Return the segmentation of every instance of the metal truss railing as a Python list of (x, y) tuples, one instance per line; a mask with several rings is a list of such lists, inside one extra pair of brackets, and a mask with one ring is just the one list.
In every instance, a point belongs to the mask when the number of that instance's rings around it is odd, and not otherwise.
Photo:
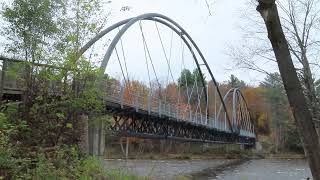
[[(216, 119), (205, 114), (201, 113), (197, 113), (190, 109), (186, 109), (182, 108), (177, 104), (173, 104), (166, 102), (162, 100), (155, 94), (149, 93), (152, 91), (145, 91), (134, 89), (124, 85), (113, 83), (108, 83), (107, 86), (108, 92), (106, 93), (105, 100), (111, 102), (118, 104), (123, 108), (126, 107), (130, 107), (134, 108), (137, 112), (141, 111), (161, 117), (164, 116), (181, 121), (187, 121), (195, 125), (201, 126), (205, 126), (216, 129), (220, 131), (227, 132), (231, 132), (230, 128), (228, 125), (227, 120), (225, 116), (221, 119)], [(251, 137), (255, 137), (254, 131), (242, 130), (242, 128), (239, 132), (241, 136)]]

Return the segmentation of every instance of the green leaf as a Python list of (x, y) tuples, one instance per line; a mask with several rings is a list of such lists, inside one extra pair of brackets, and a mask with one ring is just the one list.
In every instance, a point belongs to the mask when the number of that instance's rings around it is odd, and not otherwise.
[(64, 119), (65, 117), (66, 116), (62, 113), (56, 113), (56, 116), (60, 119)]
[(72, 123), (67, 123), (66, 126), (67, 128), (72, 129), (73, 127)]

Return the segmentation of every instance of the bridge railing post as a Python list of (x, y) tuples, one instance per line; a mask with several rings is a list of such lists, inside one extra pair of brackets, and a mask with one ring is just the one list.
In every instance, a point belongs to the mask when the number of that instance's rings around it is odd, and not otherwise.
[(175, 105), (172, 105), (172, 115), (175, 119), (176, 117), (176, 109)]
[(158, 107), (159, 117), (161, 117), (162, 111), (161, 107), (162, 103), (160, 98), (159, 101), (159, 106)]
[(140, 94), (138, 90), (136, 91), (138, 92), (134, 93), (135, 99), (135, 104), (136, 112), (138, 112), (139, 106), (139, 94)]
[(224, 129), (224, 120), (223, 120), (219, 122), (220, 124), (220, 130), (223, 131)]
[(209, 125), (209, 121), (207, 112), (206, 111), (205, 120), (205, 124), (210, 126), (212, 125)]
[(122, 109), (123, 107), (123, 105), (124, 101), (123, 103), (124, 99), (124, 88), (121, 84), (120, 86), (120, 103)]
[(174, 107), (171, 103), (171, 116), (174, 117)]
[(226, 120), (227, 118), (226, 117), (227, 115), (225, 111), (224, 116), (224, 131), (226, 131), (227, 130), (226, 125)]
[(215, 119), (213, 118), (209, 118), (209, 120), (208, 120), (210, 124), (210, 125), (213, 129), (215, 127), (214, 124)]
[(194, 122), (197, 123), (198, 123), (198, 116), (197, 118), (198, 115), (195, 111), (194, 116)]
[(172, 105), (172, 115), (175, 119), (176, 116), (175, 115), (176, 112), (175, 105)]
[(192, 118), (193, 120), (191, 121), (196, 122), (196, 113), (193, 113), (192, 111)]
[(204, 124), (203, 119), (203, 117), (201, 111), (200, 111), (199, 115), (200, 113), (200, 118), (201, 124)]
[(200, 111), (201, 122), (203, 126), (205, 123), (204, 118), (201, 112)]
[(216, 119), (214, 119), (213, 126), (214, 124), (214, 128), (218, 129), (218, 123)]
[(174, 107), (171, 103), (170, 107), (171, 105), (170, 112), (171, 116), (174, 117)]
[(199, 124), (198, 123), (198, 113), (196, 111), (194, 114), (194, 119), (195, 123)]
[(198, 113), (195, 113), (195, 123), (198, 123), (198, 116), (197, 118)]
[(216, 120), (213, 116), (212, 120), (212, 124), (213, 128), (216, 128)]
[(174, 111), (174, 115), (177, 120), (179, 120), (178, 117), (177, 111), (178, 109), (176, 103), (174, 106), (175, 110)]
[(148, 94), (148, 114), (151, 114), (151, 98), (152, 94), (151, 90)]
[(181, 120), (179, 113), (179, 107), (176, 106), (176, 118), (179, 120)]

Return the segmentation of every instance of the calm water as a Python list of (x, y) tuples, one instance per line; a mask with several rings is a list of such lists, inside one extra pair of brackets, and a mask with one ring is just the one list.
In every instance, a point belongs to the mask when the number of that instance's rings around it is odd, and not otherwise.
[(254, 160), (245, 163), (237, 167), (235, 167), (231, 170), (224, 171), (215, 177), (209, 177), (209, 179), (240, 180), (303, 180), (311, 177), (311, 173), (308, 166), (307, 162), (303, 160)]
[(154, 179), (173, 179), (178, 176), (185, 176), (199, 180), (241, 180), (302, 180), (311, 177), (311, 173), (306, 162), (302, 160), (252, 160), (241, 164), (228, 167), (224, 167), (217, 170), (216, 168), (222, 165), (231, 163), (233, 160), (130, 160), (126, 161), (122, 160), (106, 160), (104, 163), (107, 168), (114, 169), (119, 169), (128, 171), (128, 172), (136, 175), (152, 177)]

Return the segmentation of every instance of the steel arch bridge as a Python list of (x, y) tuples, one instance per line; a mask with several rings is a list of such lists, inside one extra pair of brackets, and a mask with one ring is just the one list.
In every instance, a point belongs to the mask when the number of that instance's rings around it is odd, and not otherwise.
[[(239, 89), (235, 88), (231, 89), (223, 96), (204, 56), (190, 35), (175, 21), (163, 15), (154, 13), (149, 13), (121, 21), (113, 25), (102, 31), (80, 49), (80, 56), (95, 43), (109, 33), (113, 31), (118, 30), (107, 49), (100, 66), (102, 72), (104, 73), (113, 54), (116, 54), (119, 63), (123, 78), (123, 82), (107, 82), (106, 89), (108, 89), (105, 99), (107, 112), (112, 115), (114, 121), (111, 128), (116, 133), (123, 136), (134, 136), (152, 138), (166, 138), (190, 141), (196, 141), (216, 143), (233, 143), (250, 145), (254, 145), (256, 137), (247, 104), (243, 95)], [(170, 75), (173, 81), (172, 72), (172, 68), (159, 32), (158, 23), (169, 29), (179, 37), (184, 46), (186, 46), (191, 55), (196, 67), (196, 71), (192, 88), (190, 83), (186, 80), (182, 83), (183, 76), (181, 71), (180, 82), (174, 83), (178, 91), (176, 94), (176, 102), (166, 100), (168, 82), (166, 88), (161, 89), (161, 85), (158, 80), (142, 25), (146, 21), (154, 22), (161, 44), (168, 68), (167, 83)], [(141, 89), (135, 88), (128, 74), (126, 60), (129, 60), (124, 54), (122, 38), (127, 31), (136, 24), (139, 25), (142, 37), (144, 53), (147, 66), (150, 86)], [(151, 86), (150, 69), (154, 71), (156, 79), (160, 87), (155, 89)], [(180, 100), (182, 88), (187, 96), (186, 104), (188, 108), (182, 108)], [(121, 46), (124, 64), (121, 63), (117, 46)], [(204, 79), (203, 66), (209, 75), (209, 83)], [(214, 105), (208, 101), (210, 101), (209, 95), (214, 97)], [(195, 96), (196, 101), (191, 104), (191, 96)], [(215, 109), (214, 113), (209, 110), (213, 105)], [(194, 89), (195, 85), (198, 93), (192, 93)], [(214, 96), (208, 90), (214, 91)], [(171, 57), (171, 47), (170, 48), (170, 59)], [(171, 37), (171, 45), (172, 47), (172, 35)]]

